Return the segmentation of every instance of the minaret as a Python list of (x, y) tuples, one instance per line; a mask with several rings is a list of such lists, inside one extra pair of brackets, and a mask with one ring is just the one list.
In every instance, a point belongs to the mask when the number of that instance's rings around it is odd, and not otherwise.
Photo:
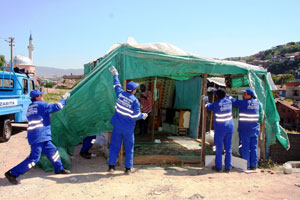
[(29, 57), (33, 63), (33, 52), (34, 48), (33, 43), (32, 35), (30, 32), (29, 44), (28, 48), (29, 52)]

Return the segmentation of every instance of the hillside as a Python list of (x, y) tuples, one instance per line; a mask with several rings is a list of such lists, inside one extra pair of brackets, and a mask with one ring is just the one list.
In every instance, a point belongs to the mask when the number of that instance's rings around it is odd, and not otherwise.
[(267, 50), (265, 50), (253, 55), (245, 57), (240, 57), (228, 58), (225, 60), (231, 60), (244, 62), (255, 65), (263, 67), (273, 74), (285, 74), (289, 73), (297, 76), (298, 75), (298, 71), (300, 71), (300, 41), (298, 42), (290, 42), (286, 44), (282, 45), (279, 45)]
[(61, 69), (57, 68), (49, 67), (36, 66), (36, 75), (41, 78), (46, 78), (61, 77), (65, 75), (83, 75), (83, 69)]

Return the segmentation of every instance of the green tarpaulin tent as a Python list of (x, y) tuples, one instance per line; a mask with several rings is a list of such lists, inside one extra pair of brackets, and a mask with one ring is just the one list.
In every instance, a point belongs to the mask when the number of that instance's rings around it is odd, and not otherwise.
[[(280, 119), (278, 114), (269, 84), (267, 80), (267, 72), (262, 68), (244, 63), (204, 58), (187, 53), (169, 44), (164, 43), (140, 44), (126, 44), (115, 44), (106, 55), (98, 59), (98, 63), (76, 87), (71, 92), (71, 96), (63, 110), (53, 114), (51, 118), (53, 142), (58, 146), (65, 148), (68, 152), (72, 152), (74, 146), (78, 144), (84, 137), (112, 131), (112, 126), (110, 120), (114, 112), (116, 97), (113, 87), (113, 78), (108, 68), (114, 65), (118, 69), (120, 81), (149, 77), (165, 77), (177, 80), (187, 80), (200, 77), (194, 81), (199, 87), (198, 93), (201, 94), (201, 76), (205, 73), (211, 76), (219, 76), (231, 74), (233, 78), (232, 83), (232, 87), (248, 86), (255, 90), (256, 95), (262, 104), (266, 115), (265, 123), (266, 125), (266, 136), (267, 146), (274, 144), (277, 138), (282, 145), (287, 149), (289, 148), (289, 143), (287, 135), (279, 124)], [(92, 69), (85, 65), (86, 70)], [(195, 95), (195, 93), (189, 93), (186, 95)], [(198, 116), (192, 113), (192, 118)], [(191, 135), (191, 137), (196, 137), (196, 135)], [(195, 122), (195, 119), (190, 120)]]

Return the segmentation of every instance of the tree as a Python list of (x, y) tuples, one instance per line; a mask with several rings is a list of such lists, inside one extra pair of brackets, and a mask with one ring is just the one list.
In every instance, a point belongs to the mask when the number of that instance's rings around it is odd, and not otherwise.
[(272, 75), (272, 78), (275, 84), (279, 85), (282, 84), (284, 85), (285, 84), (288, 82), (293, 82), (295, 81), (295, 77), (294, 74), (284, 74), (284, 75), (280, 77), (275, 75)]
[(5, 59), (4, 55), (0, 55), (0, 66), (5, 66), (5, 62), (6, 64)]
[(48, 82), (43, 85), (47, 88), (53, 88), (55, 84), (52, 82)]
[(284, 84), (286, 84), (288, 82), (294, 82), (295, 80), (295, 76), (292, 74), (286, 74), (282, 76), (283, 85)]
[(274, 83), (278, 85), (281, 84), (281, 77), (274, 75), (272, 75), (272, 80), (273, 78)]

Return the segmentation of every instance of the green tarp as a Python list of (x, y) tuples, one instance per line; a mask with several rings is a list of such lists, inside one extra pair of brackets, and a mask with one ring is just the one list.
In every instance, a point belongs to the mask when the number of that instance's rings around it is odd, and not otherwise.
[[(112, 126), (109, 121), (113, 115), (116, 97), (113, 87), (113, 78), (108, 68), (113, 65), (118, 69), (120, 81), (149, 77), (166, 77), (177, 80), (187, 80), (201, 75), (205, 73), (212, 76), (229, 74), (236, 75), (244, 75), (244, 77), (233, 81), (236, 86), (247, 84), (254, 89), (265, 110), (266, 116), (266, 134), (268, 146), (275, 143), (276, 137), (285, 148), (289, 148), (289, 143), (287, 135), (279, 125), (279, 118), (271, 91), (268, 82), (264, 83), (264, 79), (267, 79), (267, 72), (258, 67), (236, 62), (209, 59), (188, 55), (183, 56), (166, 53), (166, 51), (154, 50), (150, 48), (134, 47), (127, 44), (122, 44), (101, 58), (100, 62), (71, 92), (71, 96), (63, 110), (52, 115), (51, 119), (53, 140), (56, 145), (64, 148), (71, 152), (73, 147), (79, 143), (84, 137), (98, 134), (102, 132), (112, 131)], [(193, 112), (192, 117), (197, 117)], [(192, 130), (193, 136), (196, 131)], [(195, 95), (193, 92), (189, 94)]]
[(189, 134), (190, 137), (197, 138), (198, 120), (201, 92), (202, 82), (202, 78), (200, 77), (196, 77), (191, 79), (183, 81), (175, 81), (176, 93), (174, 107), (180, 109), (190, 109), (191, 111), (190, 119)]

